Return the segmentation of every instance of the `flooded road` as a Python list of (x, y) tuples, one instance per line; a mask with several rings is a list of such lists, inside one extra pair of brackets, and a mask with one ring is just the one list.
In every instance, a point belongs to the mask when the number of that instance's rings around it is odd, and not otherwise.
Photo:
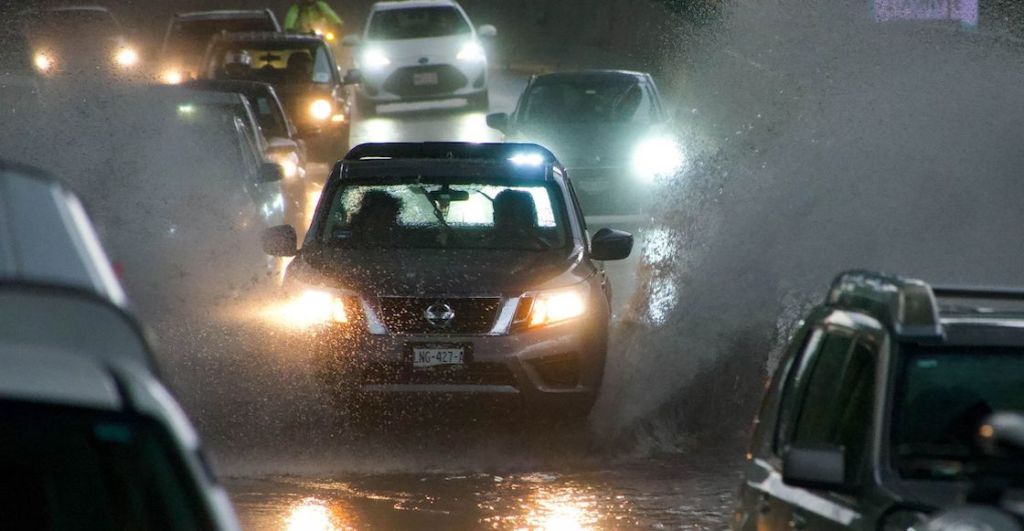
[(603, 467), (573, 470), (513, 472), (505, 474), (479, 473), (421, 473), (304, 477), (294, 476), (234, 477), (228, 483), (245, 528), (256, 530), (399, 529), (529, 529), (553, 530), (646, 528), (659, 529), (717, 530), (726, 528), (736, 477), (734, 465), (710, 462), (695, 465), (669, 461), (644, 461), (606, 462)]

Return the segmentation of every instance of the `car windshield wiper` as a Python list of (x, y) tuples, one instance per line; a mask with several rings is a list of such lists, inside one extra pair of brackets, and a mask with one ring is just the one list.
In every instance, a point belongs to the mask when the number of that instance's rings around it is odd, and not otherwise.
[(417, 193), (422, 195), (426, 201), (430, 204), (434, 215), (441, 227), (442, 233), (441, 231), (440, 242), (442, 246), (447, 246), (448, 235), (450, 230), (450, 227), (445, 218), (443, 213), (437, 203), (432, 199), (427, 191), (421, 186), (416, 186), (411, 189)]

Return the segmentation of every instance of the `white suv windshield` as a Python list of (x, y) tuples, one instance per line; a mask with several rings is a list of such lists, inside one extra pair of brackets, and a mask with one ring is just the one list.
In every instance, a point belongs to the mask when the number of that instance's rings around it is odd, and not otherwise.
[(367, 37), (372, 40), (394, 40), (428, 38), (467, 34), (472, 31), (470, 25), (460, 11), (453, 7), (430, 7), (382, 10), (374, 13), (369, 23)]

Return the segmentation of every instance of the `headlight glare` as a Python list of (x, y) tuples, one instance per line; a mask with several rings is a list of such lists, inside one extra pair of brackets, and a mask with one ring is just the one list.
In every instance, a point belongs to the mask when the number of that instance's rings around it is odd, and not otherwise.
[(43, 51), (38, 51), (33, 58), (33, 64), (38, 71), (42, 73), (46, 73), (52, 70), (55, 62), (54, 59), (50, 53)]
[(634, 151), (632, 163), (635, 174), (641, 179), (648, 182), (673, 176), (682, 168), (684, 157), (682, 150), (675, 140), (667, 136), (646, 138), (638, 144)]
[(282, 323), (294, 328), (307, 329), (312, 327), (333, 324), (344, 324), (349, 321), (348, 314), (344, 300), (337, 294), (324, 290), (308, 289), (283, 305), (275, 311), (276, 317)]
[(119, 66), (126, 68), (134, 67), (139, 62), (139, 56), (136, 50), (130, 47), (123, 47), (116, 52), (114, 59)]
[(284, 153), (280, 153), (273, 157), (274, 161), (281, 167), (284, 178), (290, 179), (295, 177), (299, 174), (298, 157), (294, 152), (288, 152)]
[(471, 62), (479, 62), (486, 59), (486, 55), (485, 51), (481, 45), (473, 40), (464, 44), (456, 56), (456, 60)]
[(309, 111), (311, 116), (318, 121), (325, 121), (331, 117), (333, 109), (331, 103), (325, 99), (317, 99), (310, 104)]
[(179, 84), (183, 82), (185, 77), (181, 70), (174, 68), (170, 68), (163, 71), (160, 76), (160, 81), (165, 84)]
[(368, 48), (362, 55), (361, 67), (368, 70), (372, 70), (386, 67), (390, 65), (391, 61), (381, 50), (374, 48)]
[(528, 314), (521, 319), (521, 323), (530, 328), (558, 323), (579, 317), (585, 314), (587, 310), (588, 288), (587, 284), (579, 284), (572, 287), (538, 292), (524, 296), (521, 300), (521, 304), (529, 305)]

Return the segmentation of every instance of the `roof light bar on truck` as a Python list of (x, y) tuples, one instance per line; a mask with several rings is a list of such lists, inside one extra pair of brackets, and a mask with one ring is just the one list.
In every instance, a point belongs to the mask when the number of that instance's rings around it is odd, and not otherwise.
[(839, 274), (833, 282), (825, 303), (835, 307), (861, 310), (873, 315), (893, 330), (894, 334), (905, 339), (938, 339), (944, 337), (936, 301), (932, 288), (923, 281), (861, 270), (854, 270)]

